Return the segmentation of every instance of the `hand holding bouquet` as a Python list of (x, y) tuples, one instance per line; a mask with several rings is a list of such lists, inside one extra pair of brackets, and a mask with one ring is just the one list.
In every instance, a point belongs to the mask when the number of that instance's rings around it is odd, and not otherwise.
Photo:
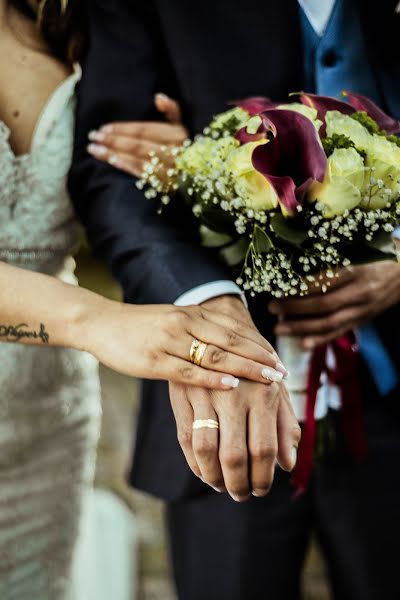
[[(400, 139), (394, 134), (400, 131), (400, 124), (386, 115), (368, 99), (354, 94), (345, 94), (349, 102), (304, 93), (299, 95), (299, 102), (277, 105), (265, 98), (250, 98), (237, 103), (236, 107), (216, 116), (202, 134), (172, 151), (174, 161), (153, 156), (138, 186), (149, 186), (145, 193), (150, 199), (159, 196), (166, 205), (177, 192), (186, 199), (198, 221), (203, 244), (218, 249), (223, 260), (232, 267), (237, 283), (252, 296), (264, 292), (277, 298), (305, 295), (317, 289), (325, 292), (342, 267), (397, 258), (392, 235), (400, 220)], [(286, 385), (298, 418), (306, 422), (294, 479), (297, 488), (305, 488), (311, 472), (315, 439), (315, 408), (323, 376), (340, 387), (343, 413), (352, 416), (345, 428), (349, 433), (349, 445), (360, 458), (365, 449), (365, 439), (360, 423), (360, 402), (356, 337), (350, 332), (330, 345), (317, 348), (313, 351), (302, 348), (300, 338), (280, 337), (277, 341), (278, 354), (291, 373)]]

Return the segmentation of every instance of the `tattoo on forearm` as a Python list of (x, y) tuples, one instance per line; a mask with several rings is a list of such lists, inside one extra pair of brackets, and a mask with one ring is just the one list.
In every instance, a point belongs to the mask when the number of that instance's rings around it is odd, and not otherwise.
[(27, 324), (23, 323), (15, 326), (11, 325), (0, 325), (0, 339), (4, 339), (9, 342), (17, 342), (24, 338), (39, 339), (45, 344), (48, 344), (50, 337), (46, 330), (45, 325), (41, 323), (39, 331), (30, 331)]

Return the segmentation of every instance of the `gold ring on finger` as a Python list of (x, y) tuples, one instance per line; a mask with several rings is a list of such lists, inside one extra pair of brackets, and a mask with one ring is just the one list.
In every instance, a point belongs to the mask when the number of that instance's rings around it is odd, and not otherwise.
[(207, 344), (197, 339), (193, 339), (190, 350), (190, 361), (197, 366), (201, 366), (204, 356), (208, 346)]
[(193, 430), (202, 429), (202, 428), (219, 429), (219, 422), (213, 419), (198, 419), (193, 422)]

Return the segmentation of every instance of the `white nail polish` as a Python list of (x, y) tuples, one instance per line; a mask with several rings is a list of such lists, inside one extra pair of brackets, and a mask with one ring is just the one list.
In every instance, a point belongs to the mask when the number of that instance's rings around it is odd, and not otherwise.
[(106, 137), (104, 132), (103, 134), (102, 132), (93, 130), (88, 135), (89, 140), (94, 141), (104, 141), (105, 137)]
[(232, 376), (223, 376), (221, 379), (221, 383), (226, 386), (228, 386), (232, 388), (236, 388), (239, 386), (240, 380)]
[(271, 368), (267, 367), (265, 367), (262, 371), (261, 373), (263, 378), (267, 379), (271, 381), (280, 383), (283, 379), (283, 374)]
[(293, 447), (291, 454), (292, 463), (293, 467), (294, 467), (297, 462), (297, 448), (295, 447)]
[(115, 155), (111, 155), (108, 161), (108, 162), (110, 165), (115, 166), (119, 166), (120, 162), (118, 157)]
[(102, 132), (106, 134), (112, 133), (113, 131), (113, 125), (109, 125), (104, 125), (100, 128), (100, 132)]
[(162, 93), (157, 93), (156, 96), (156, 98), (161, 100), (164, 101), (169, 100), (169, 98), (166, 94)]
[(103, 156), (107, 154), (107, 150), (104, 146), (97, 144), (90, 144), (87, 149), (88, 149), (88, 152), (93, 154), (97, 156)]
[(281, 362), (277, 362), (275, 367), (277, 371), (283, 374), (285, 378), (286, 376), (287, 378), (288, 373), (287, 369), (285, 367)]

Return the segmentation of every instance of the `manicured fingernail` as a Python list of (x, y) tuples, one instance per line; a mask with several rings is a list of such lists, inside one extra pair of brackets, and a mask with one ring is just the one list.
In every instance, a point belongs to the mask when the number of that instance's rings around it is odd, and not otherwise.
[(275, 368), (278, 371), (283, 374), (284, 377), (286, 377), (290, 374), (289, 373), (283, 364), (279, 362), (277, 362)]
[(114, 132), (113, 131), (113, 125), (109, 124), (105, 124), (107, 125), (103, 125), (100, 129), (100, 131), (106, 134)]
[(122, 166), (122, 162), (116, 155), (112, 155), (108, 160), (108, 163), (113, 166)]
[(303, 347), (310, 350), (314, 348), (315, 346), (315, 341), (311, 338), (305, 338), (303, 342)]
[(100, 141), (100, 142), (104, 141), (106, 137), (105, 133), (99, 131), (93, 130), (88, 135), (89, 140), (94, 141)]
[(162, 101), (168, 101), (169, 99), (169, 98), (166, 94), (162, 93), (157, 93), (156, 95), (155, 93), (155, 98)]
[(293, 469), (297, 462), (297, 448), (295, 447), (293, 447), (291, 452), (292, 468)]
[(236, 388), (239, 386), (240, 380), (232, 376), (228, 375), (221, 377), (221, 382), (222, 384), (231, 388)]
[(224, 493), (226, 490), (224, 488), (220, 488), (212, 486), (211, 486), (216, 492), (220, 493)]
[(107, 148), (101, 145), (97, 144), (89, 144), (89, 145), (87, 149), (89, 153), (99, 157), (103, 156), (107, 154)]
[(252, 495), (255, 497), (265, 497), (268, 493), (269, 490), (268, 489), (264, 489), (256, 488), (252, 491)]
[(261, 373), (262, 377), (271, 381), (280, 383), (283, 379), (283, 374), (271, 368), (267, 367), (265, 367), (262, 371)]

